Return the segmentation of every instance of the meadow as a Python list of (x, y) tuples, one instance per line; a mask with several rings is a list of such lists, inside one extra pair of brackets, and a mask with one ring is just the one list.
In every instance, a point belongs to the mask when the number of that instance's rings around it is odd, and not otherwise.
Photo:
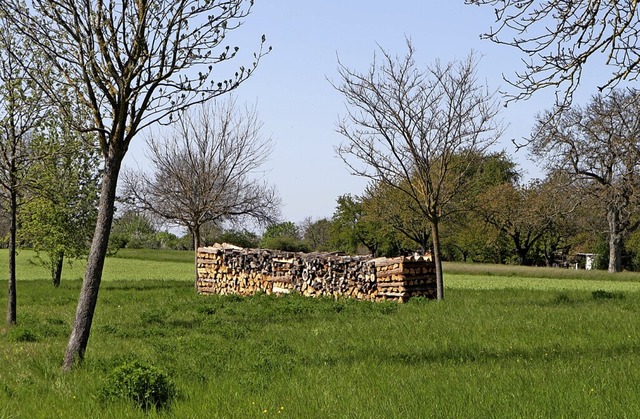
[[(45, 269), (30, 262), (34, 255), (25, 250), (18, 257), (18, 326), (0, 328), (0, 418), (64, 418), (178, 417), (204, 418), (287, 417), (296, 418), (551, 417), (638, 417), (640, 413), (640, 275), (632, 273), (614, 275), (598, 272), (459, 264), (445, 264), (445, 302), (416, 299), (404, 304), (258, 295), (250, 298), (196, 295), (193, 289), (193, 262), (191, 252), (127, 251), (108, 259), (85, 362), (70, 374), (61, 373), (60, 367), (80, 288), (82, 265), (65, 266), (61, 288), (53, 289)], [(176, 385), (177, 396), (167, 410), (144, 412), (127, 401), (105, 401), (98, 397), (110, 372), (122, 363), (135, 360), (166, 372)], [(6, 279), (0, 282), (0, 301), (6, 302)], [(0, 252), (0, 270), (6, 271), (6, 252)]]

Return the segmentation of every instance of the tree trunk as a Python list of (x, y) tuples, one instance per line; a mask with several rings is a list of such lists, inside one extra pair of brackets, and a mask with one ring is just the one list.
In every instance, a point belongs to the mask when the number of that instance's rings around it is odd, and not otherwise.
[(528, 253), (528, 249), (519, 247), (516, 250), (517, 255), (518, 259), (518, 264), (521, 266), (526, 266), (527, 264), (527, 260), (526, 258)]
[(108, 243), (113, 217), (117, 183), (122, 160), (124, 153), (120, 155), (112, 156), (105, 160), (105, 167), (103, 177), (96, 225), (77, 308), (73, 327), (66, 350), (62, 367), (63, 371), (69, 371), (78, 362), (83, 360), (89, 338), (92, 321), (97, 301), (104, 263), (108, 248)]
[(52, 262), (52, 275), (53, 287), (58, 288), (61, 281), (61, 275), (63, 267), (64, 256), (64, 252), (56, 253), (55, 258)]
[(524, 240), (521, 240), (519, 231), (515, 233), (510, 235), (513, 241), (517, 256), (518, 260), (518, 265), (523, 266), (526, 264), (526, 258), (529, 251), (529, 246), (524, 246), (520, 243)]
[(17, 304), (16, 281), (16, 247), (17, 217), (17, 193), (14, 187), (10, 192), (10, 230), (8, 248), (9, 246), (9, 268), (8, 291), (8, 305), (6, 323), (9, 325), (15, 325), (17, 322)]
[(194, 250), (194, 264), (195, 274), (194, 287), (197, 292), (198, 287), (197, 286), (198, 275), (197, 264), (197, 259), (198, 249), (200, 246), (200, 228), (197, 226), (192, 229), (191, 228)]
[(437, 219), (432, 222), (432, 228), (433, 256), (433, 260), (435, 265), (436, 275), (436, 296), (437, 300), (444, 300), (444, 292), (443, 277), (441, 255), (440, 246), (439, 227), (439, 223)]
[(623, 238), (619, 228), (620, 218), (617, 210), (610, 208), (607, 215), (609, 228), (609, 259), (608, 272), (613, 273), (622, 271), (622, 256)]

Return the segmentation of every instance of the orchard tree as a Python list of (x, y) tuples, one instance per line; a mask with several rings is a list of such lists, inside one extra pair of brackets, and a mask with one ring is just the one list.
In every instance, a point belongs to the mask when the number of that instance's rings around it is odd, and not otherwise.
[(124, 182), (124, 196), (132, 201), (134, 205), (164, 220), (187, 229), (192, 237), (195, 251), (200, 247), (202, 227), (207, 223), (219, 227), (226, 223), (237, 223), (248, 218), (265, 224), (276, 219), (280, 200), (275, 189), (261, 180), (261, 169), (271, 151), (271, 140), (262, 136), (260, 132), (262, 125), (257, 116), (255, 108), (240, 110), (235, 99), (224, 102), (217, 101), (211, 106), (206, 104), (180, 115), (173, 131), (159, 138), (151, 137), (148, 142), (152, 174), (142, 171), (125, 173)]
[(380, 247), (384, 244), (380, 233), (383, 227), (377, 219), (365, 216), (362, 197), (346, 194), (338, 197), (336, 209), (332, 217), (331, 236), (331, 247), (347, 253), (358, 253), (361, 247), (365, 247), (370, 255), (374, 256), (378, 256)]
[(540, 207), (538, 199), (538, 191), (535, 183), (522, 186), (509, 183), (505, 183), (492, 187), (479, 197), (479, 204), (478, 209), (487, 223), (493, 226), (500, 232), (506, 234), (512, 241), (520, 265), (529, 264), (528, 256), (533, 247), (550, 228), (550, 221)]
[(638, 28), (640, 24), (640, 16), (637, 0), (601, 1), (530, 0), (464, 0), (467, 4), (492, 6), (495, 12), (496, 24), (483, 37), (496, 43), (512, 46), (531, 59), (523, 60), (524, 70), (517, 73), (513, 79), (507, 80), (517, 91), (513, 98), (526, 99), (539, 89), (550, 87), (559, 91), (558, 103), (570, 104), (572, 97), (582, 78), (583, 71), (587, 63), (600, 60), (612, 68), (611, 72), (600, 80), (599, 90), (614, 87), (623, 80), (637, 80), (640, 75), (640, 50), (638, 46)]
[[(543, 259), (546, 266), (554, 266), (558, 255), (568, 255), (586, 244), (582, 236), (586, 232), (581, 223), (587, 224), (592, 228), (598, 224), (596, 220), (601, 212), (602, 205), (593, 205), (592, 199), (585, 199), (587, 193), (581, 184), (573, 181), (571, 177), (562, 172), (555, 172), (551, 171), (540, 183), (541, 192), (540, 197), (542, 207), (550, 214), (550, 228), (541, 238), (537, 246), (540, 252), (539, 256)], [(597, 234), (601, 234), (601, 228)]]
[(295, 252), (304, 252), (308, 251), (307, 245), (303, 241), (298, 227), (292, 221), (282, 221), (284, 222), (274, 223), (268, 225), (262, 237), (260, 244), (263, 248), (279, 250)]
[(397, 57), (382, 49), (380, 59), (375, 56), (369, 70), (363, 73), (339, 65), (340, 83), (334, 86), (344, 95), (348, 109), (346, 116), (338, 122), (338, 130), (348, 141), (336, 150), (353, 174), (369, 178), (374, 182), (397, 189), (407, 195), (431, 225), (431, 235), (436, 272), (437, 298), (444, 299), (440, 243), (440, 222), (447, 214), (450, 204), (463, 189), (468, 179), (466, 173), (484, 151), (496, 141), (501, 132), (500, 125), (496, 122), (499, 106), (488, 89), (476, 81), (476, 58), (471, 54), (463, 61), (444, 64), (438, 62), (423, 69), (415, 63), (413, 46), (407, 41), (408, 51), (404, 57)]
[(70, 260), (86, 256), (95, 225), (99, 186), (99, 156), (91, 135), (80, 135), (69, 130), (68, 124), (58, 118), (47, 117), (49, 121), (47, 129), (32, 139), (32, 147), (40, 152), (41, 157), (30, 165), (28, 177), (28, 194), (19, 214), (21, 225), (19, 235), (22, 240), (28, 242), (38, 253), (43, 252), (47, 254), (47, 259), (41, 262), (50, 269), (54, 286), (59, 287), (65, 257)]
[(25, 63), (46, 74), (46, 71), (38, 59), (38, 55), (33, 52), (29, 40), (14, 32), (6, 15), (0, 7), (0, 192), (3, 196), (9, 216), (9, 270), (8, 285), (7, 324), (15, 324), (17, 320), (16, 268), (15, 264), (18, 208), (21, 196), (26, 188), (26, 178), (29, 165), (37, 160), (36, 150), (30, 144), (45, 112), (46, 102), (41, 91), (29, 77), (28, 73), (21, 64)]
[(606, 218), (608, 226), (609, 254), (609, 272), (619, 272), (622, 268), (621, 258), (625, 238), (640, 226), (640, 221), (635, 216), (640, 209), (640, 91), (630, 90), (614, 90), (606, 96), (596, 95), (586, 107), (576, 106), (560, 111), (554, 109), (539, 115), (532, 136), (531, 149), (534, 155), (544, 160), (548, 168), (565, 173), (578, 182), (590, 184), (587, 190), (606, 206)]
[(300, 229), (302, 232), (302, 238), (311, 251), (326, 251), (330, 250), (331, 226), (331, 221), (326, 218), (321, 218), (314, 221), (311, 217), (307, 217), (301, 222)]
[(257, 234), (251, 231), (244, 229), (240, 230), (236, 229), (230, 229), (224, 231), (217, 236), (218, 242), (223, 243), (230, 243), (230, 244), (245, 248), (257, 248), (259, 245), (259, 238)]
[[(46, 58), (54, 70), (54, 77), (44, 77), (41, 71), (23, 60), (19, 54), (13, 54), (46, 94), (65, 109), (68, 102), (80, 104), (91, 116), (90, 121), (76, 121), (76, 129), (96, 134), (103, 160), (101, 188), (97, 221), (72, 331), (64, 357), (63, 370), (70, 370), (76, 362), (84, 357), (97, 301), (114, 209), (118, 179), (122, 162), (132, 141), (141, 130), (154, 124), (171, 121), (178, 112), (233, 90), (249, 77), (264, 53), (262, 47), (254, 55), (252, 64), (231, 69), (239, 48), (226, 43), (228, 35), (237, 29), (250, 12), (253, 2), (248, 0), (168, 0), (146, 1), (112, 0), (31, 0), (28, 8), (22, 7), (23, 0), (3, 0), (0, 4), (0, 12), (10, 19), (15, 32), (25, 38), (34, 52)], [(230, 72), (231, 77), (216, 73), (220, 66)]]
[(380, 183), (368, 186), (362, 199), (364, 215), (369, 219), (375, 219), (381, 230), (388, 228), (392, 230), (399, 236), (397, 242), (405, 241), (405, 246), (412, 250), (419, 249), (424, 255), (430, 248), (430, 238), (431, 227), (428, 220), (424, 217), (418, 206), (401, 190)]
[(520, 178), (516, 163), (503, 151), (501, 152), (491, 152), (476, 158), (476, 165), (467, 170), (466, 187), (452, 204), (453, 208), (443, 223), (443, 241), (448, 249), (451, 256), (459, 254), (465, 262), (467, 259), (496, 262), (495, 255), (501, 256), (505, 253), (500, 251), (503, 243), (502, 236), (488, 227), (485, 219), (482, 215), (481, 206), (482, 201), (481, 196), (494, 187), (507, 183), (516, 184)]
[(135, 209), (127, 209), (114, 219), (110, 235), (110, 248), (114, 252), (121, 248), (146, 248), (151, 247), (150, 244), (154, 242), (158, 232), (152, 219), (143, 212)]
[(510, 238), (520, 265), (526, 265), (531, 263), (531, 252), (547, 236), (560, 226), (560, 220), (572, 213), (578, 202), (566, 199), (567, 188), (559, 184), (534, 180), (524, 186), (508, 182), (492, 187), (478, 197), (478, 204), (477, 212), (483, 217), (485, 221)]

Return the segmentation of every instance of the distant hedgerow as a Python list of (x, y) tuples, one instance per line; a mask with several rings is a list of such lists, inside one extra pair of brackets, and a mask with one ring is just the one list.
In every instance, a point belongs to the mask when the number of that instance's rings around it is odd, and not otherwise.
[(102, 389), (101, 396), (102, 400), (106, 401), (120, 399), (126, 399), (130, 400), (146, 411), (152, 408), (168, 408), (169, 404), (176, 393), (175, 386), (166, 374), (155, 367), (143, 364), (138, 361), (127, 362), (115, 368), (109, 375), (105, 384)]

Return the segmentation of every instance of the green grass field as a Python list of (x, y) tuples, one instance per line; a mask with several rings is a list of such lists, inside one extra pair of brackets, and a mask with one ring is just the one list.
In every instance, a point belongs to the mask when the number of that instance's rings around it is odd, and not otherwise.
[[(75, 309), (82, 274), (81, 263), (66, 269), (60, 289), (52, 289), (45, 269), (29, 263), (29, 252), (21, 252), (18, 261), (18, 327), (0, 326), (0, 418), (171, 417), (209, 418), (282, 417), (300, 418), (549, 417), (639, 417), (640, 411), (640, 275), (600, 273), (455, 264), (445, 265), (445, 302), (418, 300), (403, 304), (259, 295), (249, 298), (196, 295), (193, 290), (193, 264), (190, 252), (127, 252), (108, 260), (85, 363), (68, 375), (59, 370)], [(164, 370), (175, 383), (179, 394), (167, 411), (145, 413), (128, 402), (101, 402), (99, 395), (110, 370), (127, 360), (138, 360)], [(6, 302), (6, 280), (2, 281), (0, 301)], [(0, 269), (6, 269), (6, 253), (0, 252)]]

